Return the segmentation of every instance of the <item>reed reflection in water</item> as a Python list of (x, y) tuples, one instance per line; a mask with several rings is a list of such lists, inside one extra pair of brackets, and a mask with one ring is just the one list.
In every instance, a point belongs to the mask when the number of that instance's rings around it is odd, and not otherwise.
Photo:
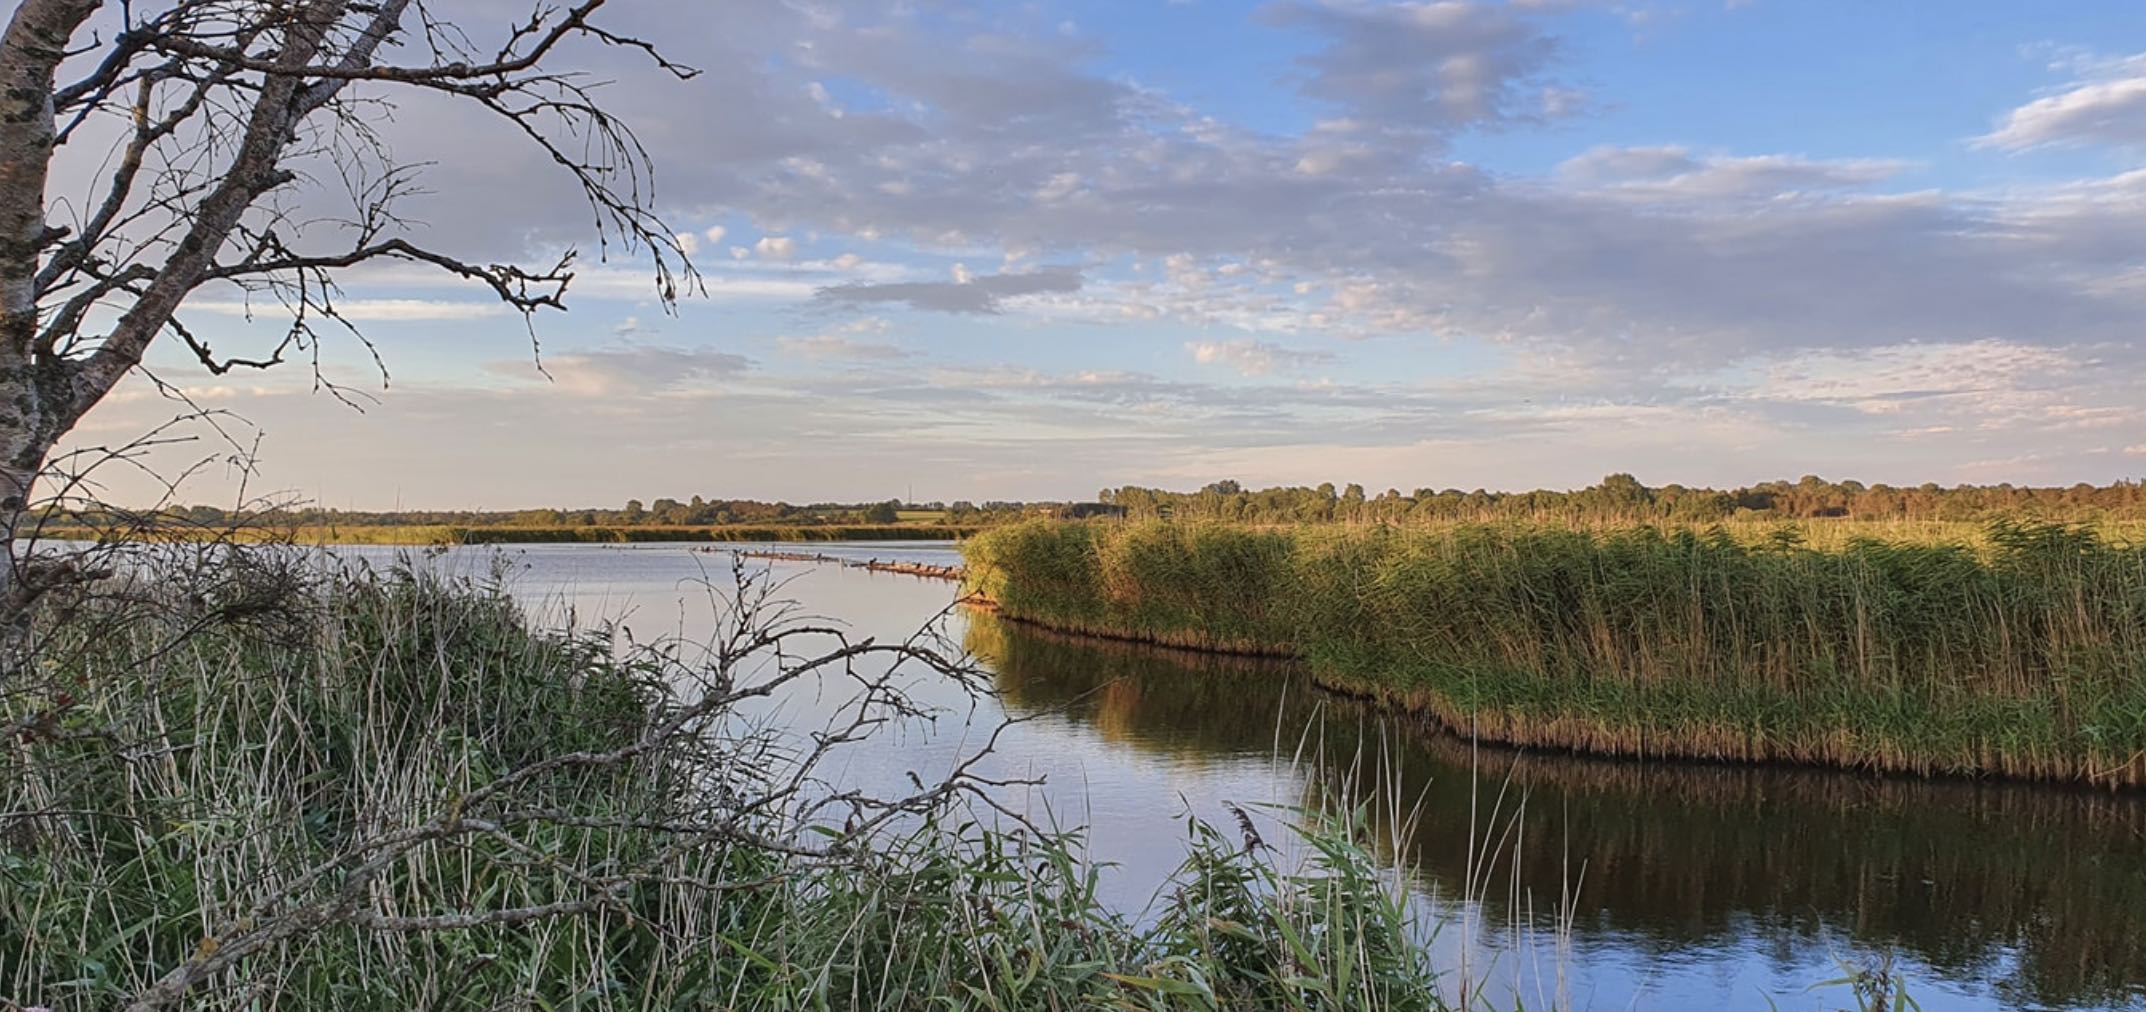
[[(1802, 769), (1637, 763), (1492, 749), (1410, 722), (1384, 719), (1351, 701), (1318, 692), (1288, 665), (1071, 639), (979, 614), (971, 617), (966, 646), (994, 669), (1009, 713), (1057, 711), (1122, 747), (1187, 760), (1289, 754), (1308, 741), (1316, 754), (1302, 764), (1304, 805), (1331, 804), (1343, 791), (1377, 817), (1413, 810), (1402, 852), (1425, 897), (1481, 896), (1487, 924), (1511, 923), (1515, 914), (1550, 917), (1562, 884), (1585, 868), (1571, 927), (1575, 962), (1605, 959), (1634, 966), (1673, 965), (1730, 952), (1759, 953), (1788, 972), (1825, 965), (1851, 940), (1859, 950), (1896, 949), (1923, 972), (2001, 1006), (2134, 1007), (2146, 984), (2146, 800), (2033, 785), (1902, 780)], [(1487, 867), (1471, 866), (1469, 835), (1502, 792), (1520, 841)], [(1383, 755), (1380, 776), (1360, 768)]]

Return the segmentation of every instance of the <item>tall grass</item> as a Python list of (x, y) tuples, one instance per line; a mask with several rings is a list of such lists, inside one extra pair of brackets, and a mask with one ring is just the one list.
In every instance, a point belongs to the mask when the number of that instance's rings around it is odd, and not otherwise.
[(814, 850), (814, 840), (850, 841), (849, 830), (798, 813), (812, 785), (787, 771), (814, 747), (710, 711), (690, 735), (652, 736), (716, 692), (738, 692), (767, 654), (731, 655), (696, 679), (676, 647), (617, 649), (606, 635), (544, 634), (499, 590), (412, 573), (348, 570), (291, 581), (273, 617), (178, 595), (156, 620), (109, 628), (77, 614), (51, 633), (46, 676), (0, 697), (0, 1008), (407, 1009), (1441, 1009), (1410, 915), (1351, 823), (1307, 816), (1304, 859), (1286, 861), (1234, 833), (1193, 822), (1188, 858), (1146, 919), (1132, 919), (1101, 904), (1077, 834), (1021, 825), (932, 792), (854, 847)]
[(1411, 708), (1488, 739), (1615, 754), (1812, 763), (1915, 773), (1980, 773), (2130, 786), (2146, 784), (2146, 549), (2112, 542), (2086, 527), (1998, 522), (1963, 540), (1890, 541), (1861, 537), (1814, 549), (1792, 528), (1770, 534), (1647, 527), (1594, 530), (1463, 524), (1429, 529), (1245, 528), (1220, 525), (1031, 523), (985, 532), (965, 544), (971, 588), (1011, 617), (1076, 631), (1218, 650), (1303, 655), (1323, 683)]

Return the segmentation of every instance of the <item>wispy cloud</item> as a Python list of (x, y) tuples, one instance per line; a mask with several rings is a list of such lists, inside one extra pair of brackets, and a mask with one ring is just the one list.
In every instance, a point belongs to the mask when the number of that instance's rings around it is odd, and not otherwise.
[(824, 304), (849, 308), (894, 304), (925, 311), (974, 314), (995, 314), (1002, 311), (1004, 300), (1047, 293), (1079, 292), (1084, 282), (1079, 268), (1052, 267), (1024, 272), (967, 277), (945, 282), (849, 283), (819, 288), (814, 299)]
[(1295, 371), (1331, 362), (1335, 357), (1329, 352), (1292, 349), (1271, 343), (1249, 339), (1189, 342), (1185, 346), (1199, 364), (1227, 366), (1246, 376), (1264, 376), (1278, 371)]
[[(468, 321), (509, 315), (513, 310), (501, 303), (475, 301), (379, 298), (375, 299), (340, 299), (331, 301), (335, 310), (342, 318), (355, 322), (391, 322)], [(288, 317), (291, 311), (280, 302), (266, 299), (252, 302), (231, 300), (198, 299), (186, 301), (183, 308), (187, 311), (274, 319)]]
[(2017, 150), (2050, 145), (2101, 144), (2131, 147), (2146, 145), (2146, 53), (2112, 60), (2084, 62), (2087, 75), (2052, 94), (2012, 109), (1996, 129), (1977, 140), (1981, 145)]
[(546, 356), (540, 364), (526, 361), (489, 362), (485, 368), (494, 375), (537, 382), (548, 382), (548, 388), (570, 396), (593, 398), (621, 398), (681, 391), (708, 391), (747, 372), (754, 363), (745, 356), (708, 349), (640, 346)]
[(892, 361), (915, 357), (915, 353), (897, 345), (865, 339), (887, 333), (892, 327), (884, 318), (868, 317), (818, 334), (785, 336), (778, 339), (779, 346), (787, 353), (808, 359), (839, 360)]

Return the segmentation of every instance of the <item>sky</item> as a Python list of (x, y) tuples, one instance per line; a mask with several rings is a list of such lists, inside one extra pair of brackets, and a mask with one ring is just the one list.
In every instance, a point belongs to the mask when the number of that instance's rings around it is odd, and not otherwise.
[[(175, 412), (171, 389), (231, 418), (157, 455), (164, 464), (258, 448), (245, 488), (341, 508), (591, 506), (687, 495), (808, 501), (1090, 498), (1101, 486), (1360, 483), (1370, 488), (1575, 488), (1622, 470), (1648, 483), (1726, 486), (1812, 474), (1870, 482), (2066, 484), (2146, 477), (2146, 6), (2127, 3), (1632, 0), (904, 2), (613, 0), (605, 16), (702, 73), (680, 83), (627, 52), (583, 45), (560, 58), (595, 75), (656, 163), (654, 203), (702, 272), (705, 287), (667, 308), (641, 255), (593, 245), (587, 208), (558, 170), (474, 109), (407, 96), (380, 128), (425, 187), (402, 210), (417, 238), (477, 261), (539, 262), (570, 246), (583, 252), (567, 309), (526, 322), (465, 285), (407, 266), (348, 275), (339, 303), (371, 343), (327, 341), (317, 375), (303, 366), (210, 378), (167, 347), (134, 379), (82, 423), (81, 445), (124, 443)], [(221, 347), (273, 344), (277, 308), (204, 289), (180, 316)], [(211, 460), (181, 496), (211, 503), (237, 495), (238, 471)], [(470, 28), (513, 21), (509, 0), (465, 0)], [(150, 486), (123, 474), (107, 479), (113, 497), (146, 497)]]

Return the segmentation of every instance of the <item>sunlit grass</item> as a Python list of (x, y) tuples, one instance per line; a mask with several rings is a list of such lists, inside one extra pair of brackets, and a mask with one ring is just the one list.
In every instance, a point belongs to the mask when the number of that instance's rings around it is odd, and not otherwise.
[(1492, 739), (1622, 754), (1793, 761), (1922, 773), (1981, 772), (2115, 784), (2146, 784), (2146, 551), (2132, 526), (2109, 530), (2050, 524), (1795, 523), (1694, 528), (1495, 525), (1254, 527), (1152, 522), (1127, 524), (1032, 523), (985, 532), (965, 544), (971, 587), (1011, 616), (1076, 631), (1203, 648), (1306, 656), (1326, 685), (1382, 698)]

